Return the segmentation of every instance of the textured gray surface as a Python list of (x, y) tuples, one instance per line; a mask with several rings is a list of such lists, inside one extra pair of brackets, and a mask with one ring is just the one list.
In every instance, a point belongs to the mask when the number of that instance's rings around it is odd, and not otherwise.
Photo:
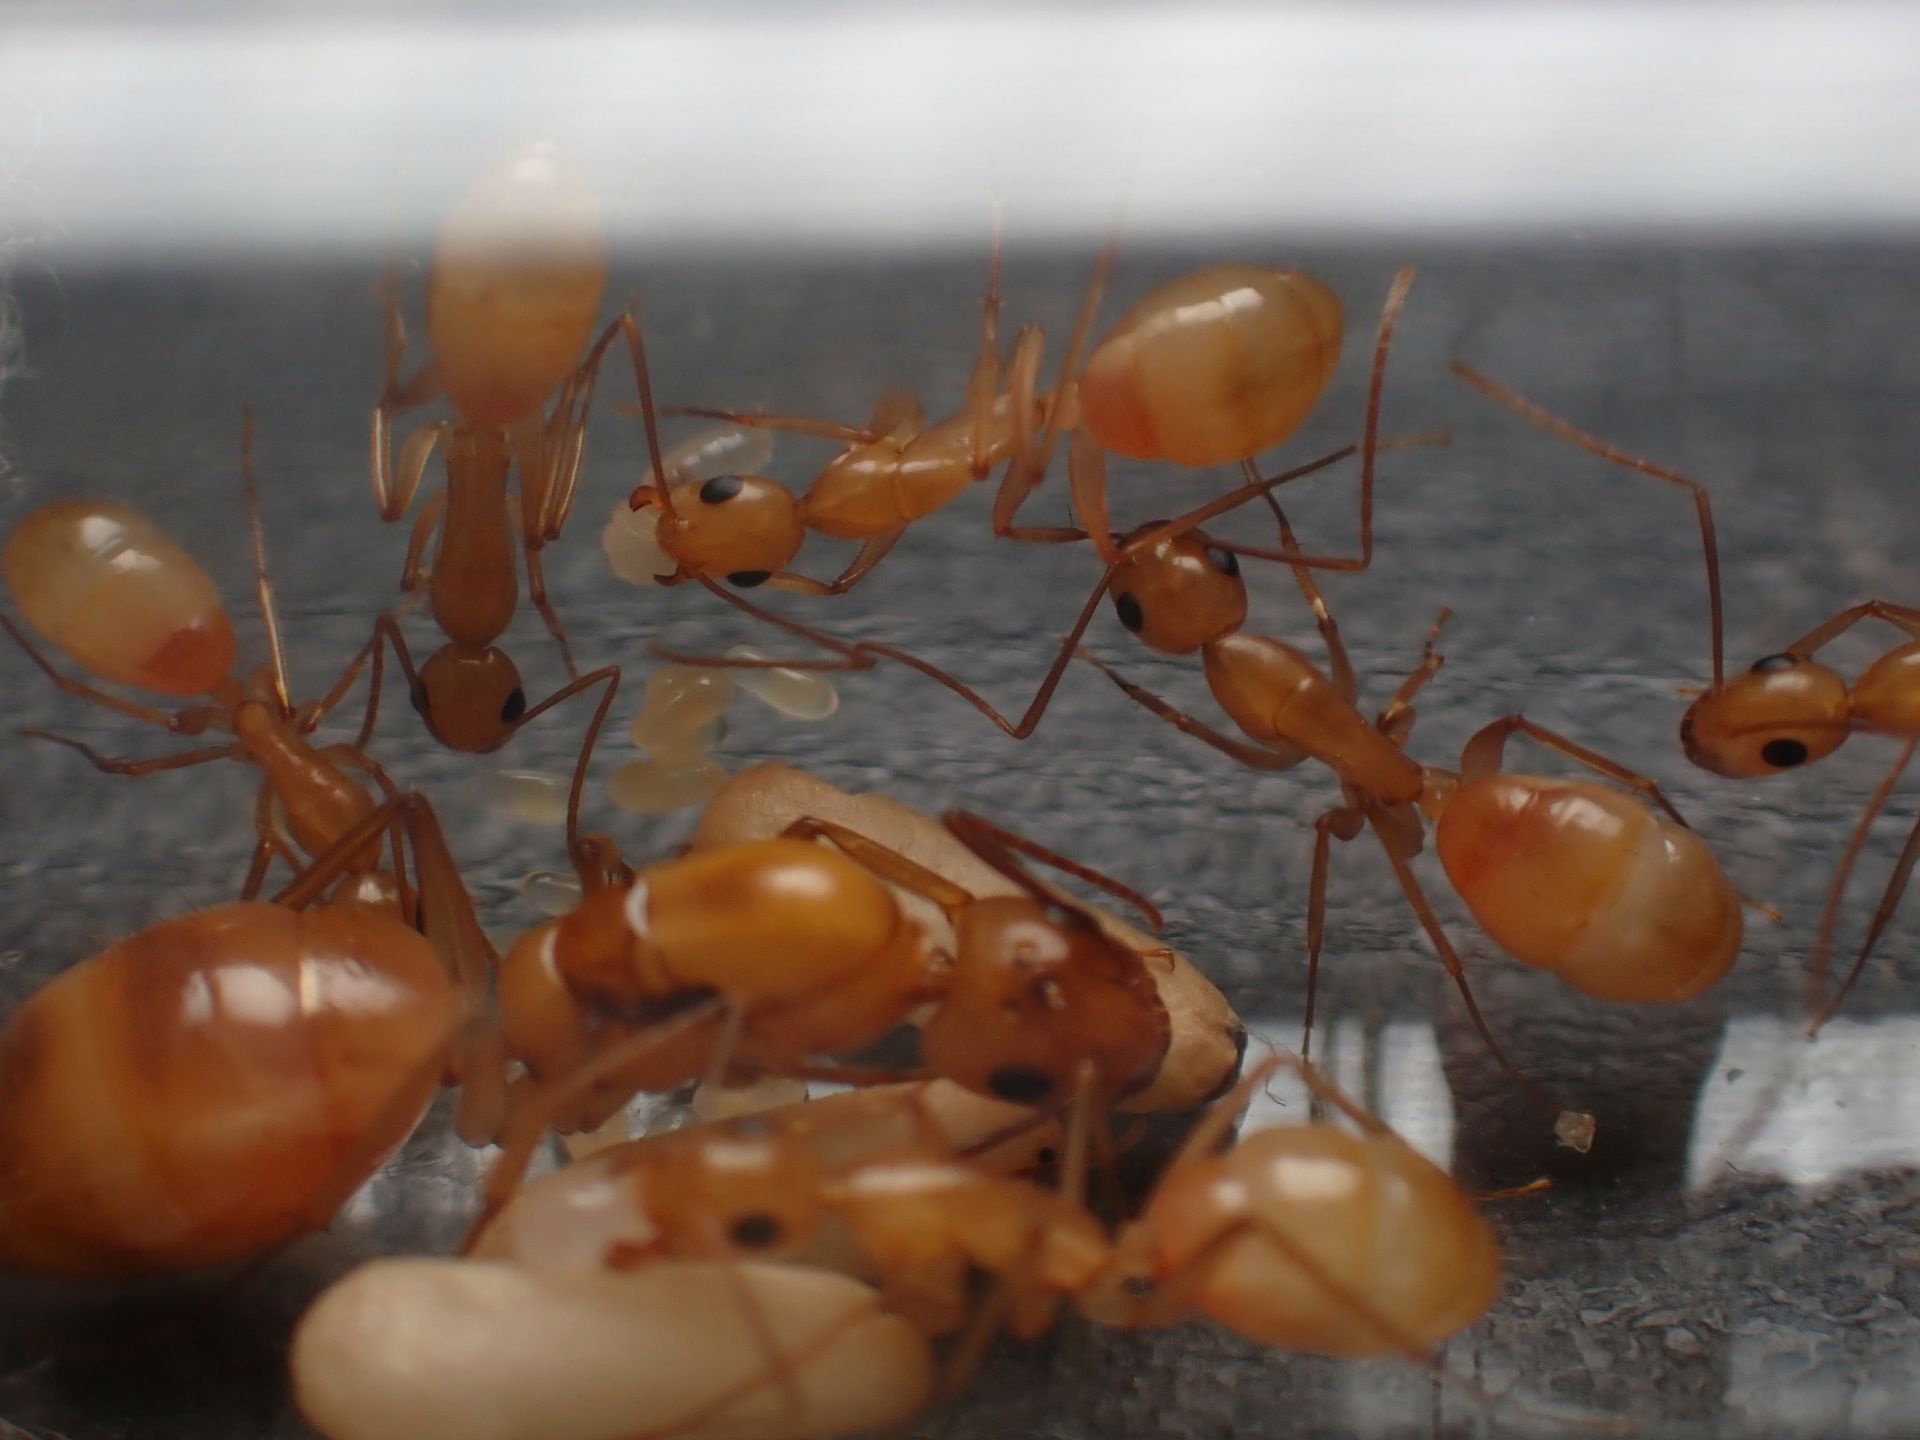
[[(1920, 255), (1890, 250), (1563, 252), (1297, 255), (1338, 290), (1363, 335), (1395, 264), (1422, 263), (1389, 389), (1390, 428), (1456, 427), (1454, 448), (1384, 465), (1375, 570), (1327, 583), (1370, 697), (1385, 699), (1440, 603), (1457, 611), (1412, 751), (1445, 764), (1475, 725), (1515, 707), (1660, 778), (1744, 886), (1786, 912), (1782, 929), (1753, 925), (1740, 968), (1715, 994), (1671, 1012), (1609, 1010), (1497, 957), (1423, 861), (1495, 1028), (1537, 1077), (1592, 1102), (1603, 1136), (1586, 1160), (1551, 1153), (1534, 1115), (1489, 1071), (1380, 857), (1361, 843), (1336, 856), (1325, 1001), (1342, 1070), (1392, 1115), (1423, 1113), (1472, 1183), (1511, 1184), (1550, 1172), (1554, 1193), (1498, 1209), (1510, 1266), (1499, 1306), (1446, 1349), (1446, 1365), (1516, 1403), (1491, 1408), (1411, 1367), (1282, 1358), (1203, 1326), (1121, 1337), (1072, 1323), (1048, 1343), (1003, 1354), (932, 1430), (952, 1437), (1528, 1433), (1546, 1424), (1518, 1407), (1560, 1403), (1633, 1418), (1645, 1434), (1892, 1435), (1920, 1428), (1913, 942), (1917, 901), (1839, 1024), (1814, 1048), (1798, 1039), (1801, 964), (1839, 845), (1893, 749), (1869, 737), (1802, 774), (1741, 786), (1686, 767), (1674, 738), (1680, 687), (1707, 676), (1698, 546), (1685, 497), (1553, 445), (1447, 379), (1444, 358), (1458, 353), (1617, 440), (1707, 479), (1720, 506), (1732, 666), (1777, 648), (1832, 611), (1870, 594), (1911, 601)], [(9, 478), (0, 522), (48, 498), (99, 494), (144, 504), (200, 555), (235, 605), (250, 659), (263, 654), (249, 600), (236, 471), (240, 402), (257, 405), (270, 547), (298, 691), (320, 691), (391, 593), (405, 536), (378, 526), (364, 480), (365, 409), (379, 381), (372, 262), (364, 269), (72, 274), (27, 289), (32, 374), (0, 395)], [(730, 762), (776, 757), (932, 808), (964, 802), (1145, 888), (1170, 913), (1172, 937), (1281, 1040), (1299, 1013), (1309, 820), (1338, 794), (1324, 771), (1255, 777), (1175, 734), (1085, 669), (1071, 673), (1038, 737), (1015, 746), (954, 698), (898, 667), (846, 678), (838, 716), (802, 727), (742, 701), (723, 749)], [(286, 1326), (318, 1284), (370, 1250), (443, 1247), (458, 1224), (475, 1162), (431, 1122), (335, 1230), (252, 1274), (126, 1293), (0, 1282), (0, 1416), (37, 1434), (248, 1439), (302, 1434), (279, 1377)], [(972, 349), (981, 259), (941, 262), (659, 262), (625, 267), (616, 287), (643, 292), (663, 397), (858, 418), (881, 389), (914, 386), (940, 414), (957, 399)], [(95, 775), (77, 756), (7, 737), (0, 783), (0, 1011), (116, 935), (231, 894), (248, 852), (249, 777), (230, 765), (130, 782)], [(844, 601), (790, 605), (840, 634), (896, 640), (1018, 705), (1096, 571), (1085, 554), (991, 545), (979, 494), (916, 530), (868, 585)], [(635, 479), (638, 437), (611, 420), (593, 434), (585, 494), (550, 574), (582, 657), (644, 664), (648, 639), (709, 648), (758, 637), (701, 593), (637, 593), (607, 576), (595, 538), (608, 507)], [(529, 924), (518, 877), (563, 862), (557, 833), (489, 815), (462, 782), (492, 767), (564, 768), (581, 721), (557, 713), (491, 761), (437, 754), (398, 704), (384, 718), (377, 754), (440, 799), (491, 927)], [(0, 652), (10, 724), (50, 726), (122, 753), (150, 753), (168, 741), (55, 695), (13, 652)], [(1084, 276), (1085, 257), (1011, 255), (1006, 314), (1063, 332)], [(1148, 659), (1107, 614), (1090, 643), (1201, 715), (1214, 714), (1193, 665)], [(1115, 487), (1122, 516), (1165, 514), (1225, 482), (1121, 469)], [(1296, 520), (1313, 542), (1344, 545), (1352, 532), (1351, 481), (1329, 476), (1298, 497)], [(1342, 442), (1358, 423), (1359, 343), (1293, 456)], [(1296, 637), (1309, 629), (1286, 577), (1254, 571), (1255, 627)], [(643, 857), (679, 840), (687, 821), (640, 822), (596, 800), (590, 819)], [(561, 678), (545, 632), (524, 613), (510, 642), (537, 697)], [(1877, 831), (1852, 912), (1857, 920), (1913, 813), (1906, 797)], [(1115, 286), (1121, 297), (1212, 255), (1126, 255)], [(774, 469), (798, 487), (824, 452), (793, 442)], [(1876, 651), (1863, 639), (1838, 652), (1850, 671)]]

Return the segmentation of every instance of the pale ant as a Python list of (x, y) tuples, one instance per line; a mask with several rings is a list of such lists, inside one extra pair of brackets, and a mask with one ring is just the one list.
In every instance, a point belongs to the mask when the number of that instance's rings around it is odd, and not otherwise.
[[(598, 203), (584, 176), (556, 146), (526, 146), (475, 181), (441, 227), (428, 279), (425, 323), (433, 354), (414, 374), (401, 378), (407, 340), (399, 308), (397, 276), (390, 273), (385, 296), (385, 384), (372, 421), (372, 480), (382, 519), (394, 523), (407, 512), (435, 447), (444, 447), (448, 483), (423, 506), (411, 533), (400, 589), (411, 594), (425, 581), (430, 611), (447, 642), (415, 670), (396, 623), (385, 630), (406, 673), (411, 701), (434, 737), (457, 751), (484, 752), (498, 748), (533, 714), (608, 677), (605, 670), (579, 676), (561, 623), (547, 596), (540, 551), (560, 535), (576, 500), (587, 415), (602, 358), (623, 322), (617, 319), (589, 346), (605, 286), (606, 244)], [(563, 654), (571, 683), (531, 708), (516, 664), (497, 644), (518, 608), (515, 548), (523, 555), (531, 599)], [(443, 394), (456, 418), (420, 426), (393, 455), (393, 420)], [(518, 498), (509, 493), (509, 470), (518, 468)]]
[[(1791, 771), (1828, 756), (1855, 732), (1884, 735), (1903, 742), (1888, 773), (1867, 804), (1845, 850), (1823, 909), (1811, 964), (1813, 1034), (1833, 1016), (1863, 973), (1868, 959), (1895, 912), (1920, 855), (1920, 823), (1908, 836), (1874, 913), (1854, 963), (1832, 996), (1825, 994), (1839, 912), (1846, 884), (1871, 829), (1920, 745), (1920, 608), (1873, 600), (1846, 608), (1776, 653), (1760, 658), (1746, 672), (1727, 678), (1723, 660), (1723, 617), (1717, 539), (1708, 492), (1702, 483), (1624, 451), (1581, 430), (1457, 360), (1450, 367), (1459, 378), (1533, 425), (1606, 461), (1688, 490), (1693, 496), (1701, 532), (1709, 602), (1711, 684), (1688, 704), (1678, 727), (1683, 750), (1695, 765), (1728, 778), (1752, 779)], [(1869, 619), (1881, 620), (1907, 637), (1870, 664), (1852, 685), (1814, 655), (1857, 625)]]

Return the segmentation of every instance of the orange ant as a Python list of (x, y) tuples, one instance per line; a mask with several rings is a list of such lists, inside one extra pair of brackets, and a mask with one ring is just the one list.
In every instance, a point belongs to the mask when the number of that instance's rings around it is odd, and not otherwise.
[[(1310, 1038), (1331, 843), (1374, 831), (1404, 893), (1460, 992), (1478, 1033), (1505, 1070), (1533, 1095), (1494, 1042), (1471, 993), (1463, 967), (1410, 867), (1431, 823), (1443, 869), (1481, 926), (1510, 955), (1596, 998), (1621, 1002), (1679, 1002), (1706, 991), (1726, 974), (1741, 947), (1740, 901), (1707, 846), (1693, 833), (1654, 782), (1517, 714), (1491, 721), (1467, 741), (1457, 774), (1417, 763), (1403, 752), (1416, 718), (1412, 700), (1444, 663), (1434, 644), (1450, 612), (1443, 610), (1426, 639), (1421, 661), (1371, 723), (1357, 708), (1357, 682), (1335, 622), (1309, 569), (1292, 567), (1329, 653), (1329, 674), (1284, 641), (1240, 633), (1247, 609), (1244, 579), (1199, 539), (1180, 535), (1126, 566), (1111, 588), (1119, 617), (1149, 648), (1168, 654), (1200, 653), (1214, 699), (1253, 744), (1224, 735), (1125, 678), (1084, 650), (1078, 651), (1138, 703), (1183, 731), (1254, 768), (1285, 771), (1311, 758), (1335, 770), (1343, 801), (1317, 819), (1308, 916), (1309, 983), (1306, 1025)], [(1602, 785), (1502, 773), (1503, 747), (1519, 733), (1636, 792), (1639, 800)], [(1577, 1151), (1591, 1145), (1592, 1116), (1566, 1110), (1555, 1129)], [(1285, 545), (1296, 543), (1284, 516), (1269, 497)]]
[[(1089, 501), (1082, 514), (1093, 514), (1098, 547), (1107, 566), (1026, 710), (1017, 720), (1010, 719), (960, 679), (901, 648), (872, 642), (851, 643), (765, 610), (702, 579), (703, 584), (755, 618), (833, 652), (835, 658), (820, 660), (762, 660), (695, 656), (656, 644), (654, 654), (678, 663), (724, 666), (781, 666), (814, 670), (862, 670), (885, 658), (909, 666), (957, 693), (1012, 738), (1025, 739), (1034, 733), (1072, 657), (1073, 649), (1097, 612), (1100, 600), (1127, 570), (1186, 536), (1236, 576), (1239, 556), (1349, 572), (1364, 571), (1371, 563), (1374, 478), (1378, 451), (1444, 443), (1444, 435), (1419, 435), (1381, 442), (1378, 426), (1392, 337), (1413, 280), (1412, 270), (1401, 270), (1395, 277), (1382, 311), (1372, 359), (1363, 440), (1263, 480), (1250, 458), (1241, 457), (1246, 484), (1170, 521), (1154, 522), (1116, 539), (1106, 529), (1103, 470), (1098, 447), (1084, 430), (1076, 437), (1077, 493), (1101, 495), (1096, 511)], [(1360, 544), (1357, 556), (1311, 555), (1290, 542), (1279, 548), (1260, 547), (1205, 535), (1197, 527), (1277, 487), (1328, 468), (1358, 452), (1362, 460), (1359, 488)], [(1150, 334), (1181, 335), (1181, 328), (1170, 319), (1150, 324), (1136, 315), (1123, 322), (1115, 337), (1126, 336), (1136, 324)], [(1202, 307), (1197, 310), (1227, 324), (1236, 312)], [(1180, 281), (1155, 295), (1183, 295)], [(1159, 373), (1157, 365), (1139, 361), (1149, 374)], [(1099, 486), (1085, 484), (1098, 470)], [(1132, 375), (1131, 362), (1116, 373)], [(1083, 538), (1087, 532), (1076, 531), (1066, 538)]]
[[(1199, 467), (1251, 458), (1291, 436), (1331, 378), (1341, 343), (1342, 310), (1331, 292), (1300, 272), (1218, 265), (1162, 286), (1134, 307), (1079, 365), (1112, 261), (1111, 245), (1097, 263), (1051, 397), (1035, 394), (1043, 336), (1035, 325), (1021, 329), (1003, 366), (997, 350), (1001, 240), (996, 225), (976, 361), (962, 414), (928, 427), (912, 395), (888, 394), (863, 430), (802, 417), (679, 406), (666, 411), (832, 440), (847, 446), (798, 499), (766, 476), (721, 475), (676, 486), (641, 486), (631, 497), (632, 508), (661, 507), (656, 544), (675, 568), (663, 585), (695, 579), (713, 589), (721, 578), (740, 589), (764, 585), (818, 595), (845, 593), (872, 571), (912, 523), (936, 511), (1007, 462), (993, 507), (993, 530), (999, 537), (1053, 543), (1092, 539), (1104, 562), (1119, 558), (1108, 532), (1104, 447), (1128, 456)], [(1042, 480), (1060, 432), (1075, 422), (1079, 422), (1068, 468), (1080, 527), (1016, 527), (1017, 513)], [(810, 531), (863, 543), (848, 569), (829, 584), (787, 570)], [(1370, 554), (1371, 467), (1362, 480), (1363, 556), (1314, 559), (1335, 568), (1364, 569)], [(642, 383), (641, 406), (656, 475), (663, 475), (650, 390)], [(1396, 313), (1411, 275), (1403, 271), (1387, 306)]]
[[(411, 377), (400, 378), (408, 338), (399, 311), (397, 275), (390, 272), (385, 297), (385, 384), (372, 421), (372, 481), (383, 520), (393, 523), (406, 514), (435, 446), (445, 446), (447, 485), (422, 508), (410, 537), (400, 589), (412, 594), (425, 578), (431, 612), (448, 641), (415, 671), (396, 625), (387, 631), (408, 677), (412, 701), (435, 738), (455, 749), (478, 752), (498, 748), (533, 713), (606, 677), (578, 675), (563, 627), (546, 594), (540, 551), (560, 535), (577, 496), (586, 418), (601, 361), (621, 322), (616, 320), (588, 348), (606, 279), (605, 239), (597, 202), (583, 175), (556, 147), (542, 143), (519, 150), (475, 182), (442, 225), (428, 280), (426, 319), (433, 354)], [(530, 597), (562, 652), (572, 683), (530, 711), (517, 666), (495, 643), (510, 625), (519, 600), (513, 553), (517, 544), (525, 560)], [(444, 393), (456, 418), (422, 426), (406, 439), (395, 461), (392, 420)], [(508, 469), (518, 466), (518, 505), (508, 493)], [(429, 570), (425, 554), (437, 531), (439, 541)]]
[[(1708, 593), (1712, 683), (1692, 700), (1679, 723), (1680, 740), (1690, 762), (1728, 778), (1749, 779), (1781, 773), (1827, 757), (1856, 731), (1903, 740), (1891, 769), (1868, 803), (1846, 847), (1822, 914), (1812, 964), (1815, 1033), (1833, 1016), (1862, 974), (1872, 951), (1893, 916), (1920, 855), (1920, 825), (1909, 835), (1876, 909), (1854, 964), (1830, 999), (1824, 994), (1843, 892), (1870, 830), (1920, 745), (1920, 609), (1876, 600), (1847, 607), (1777, 653), (1760, 658), (1744, 673), (1727, 679), (1723, 659), (1723, 618), (1716, 530), (1706, 487), (1689, 477), (1627, 453), (1583, 431), (1456, 360), (1450, 367), (1459, 378), (1537, 427), (1608, 462), (1688, 490), (1694, 498), (1702, 539)], [(1875, 660), (1850, 687), (1837, 672), (1813, 658), (1817, 652), (1868, 618), (1884, 621), (1908, 637)]]
[[(188, 1269), (269, 1251), (322, 1224), (410, 1132), (450, 1063), (463, 1086), (462, 1133), (477, 1143), (497, 1127), (505, 1073), (485, 1010), (492, 956), (430, 807), (410, 793), (373, 809), (272, 900), (228, 903), (147, 928), (65, 971), (34, 994), (0, 1032), (0, 1265), (72, 1276), (127, 1276)], [(310, 910), (342, 876), (352, 881), (364, 850), (391, 827), (397, 855), (403, 832), (415, 858), (417, 889), (400, 874), (395, 907), (349, 884)]]
[[(1086, 1069), (1099, 1101), (1108, 1105), (1152, 1081), (1171, 1040), (1170, 1018), (1142, 955), (1110, 938), (1092, 914), (1040, 884), (1017, 858), (1021, 854), (1082, 878), (1133, 904), (1158, 928), (1159, 912), (1133, 890), (975, 815), (952, 811), (944, 822), (959, 840), (1024, 893), (980, 897), (844, 825), (804, 816), (775, 839), (720, 846), (633, 871), (601, 840), (588, 838), (574, 848), (584, 892), (575, 911), (524, 934), (504, 960), (498, 999), (507, 1046), (526, 1065), (541, 1098), (524, 1109), (489, 1180), (484, 1222), (513, 1189), (541, 1132), (551, 1123), (595, 1125), (638, 1090), (665, 1090), (696, 1076), (733, 1070), (871, 1081), (894, 1074), (812, 1064), (816, 1056), (856, 1051), (894, 1030), (923, 1003), (936, 1005), (919, 1039), (924, 1069), (988, 1096), (1028, 1106), (1061, 1101)], [(955, 932), (954, 955), (938, 955), (885, 881), (922, 896), (944, 912)]]

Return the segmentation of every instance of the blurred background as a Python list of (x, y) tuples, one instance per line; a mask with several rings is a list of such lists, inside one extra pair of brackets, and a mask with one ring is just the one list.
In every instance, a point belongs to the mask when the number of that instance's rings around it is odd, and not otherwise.
[[(1914, 456), (1920, 453), (1920, 12), (1905, 4), (784, 6), (13, 4), (0, 8), (0, 523), (54, 497), (105, 496), (142, 505), (199, 556), (231, 601), (248, 661), (262, 657), (236, 472), (241, 403), (254, 404), (269, 547), (297, 692), (320, 692), (395, 593), (405, 529), (381, 527), (366, 483), (367, 420), (381, 383), (379, 280), (397, 255), (414, 321), (437, 221), (480, 170), (530, 138), (563, 143), (599, 185), (617, 251), (608, 300), (639, 296), (662, 399), (860, 420), (883, 391), (914, 388), (935, 418), (957, 410), (976, 347), (992, 201), (1006, 207), (1005, 327), (1042, 323), (1056, 364), (1099, 243), (1120, 238), (1102, 329), (1156, 283), (1223, 259), (1305, 268), (1340, 294), (1350, 334), (1335, 385), (1269, 470), (1353, 438), (1374, 318), (1396, 268), (1419, 267), (1388, 381), (1388, 429), (1452, 428), (1450, 448), (1383, 461), (1374, 569), (1325, 582), (1371, 702), (1385, 701), (1442, 603), (1456, 611), (1411, 750), (1444, 765), (1479, 724), (1516, 708), (1659, 779), (1745, 889), (1779, 907), (1720, 990), (1673, 1011), (1602, 1007), (1500, 957), (1426, 860), (1422, 868), (1496, 1030), (1530, 1074), (1600, 1113), (1594, 1154), (1567, 1156), (1486, 1061), (1377, 850), (1363, 842), (1335, 855), (1320, 1047), (1339, 1078), (1472, 1185), (1554, 1178), (1552, 1194), (1497, 1209), (1510, 1267), (1501, 1304), (1441, 1357), (1494, 1402), (1412, 1367), (1284, 1358), (1201, 1325), (1130, 1337), (1079, 1326), (996, 1356), (974, 1391), (920, 1428), (945, 1437), (1579, 1434), (1544, 1417), (1555, 1405), (1628, 1418), (1642, 1435), (1904, 1436), (1920, 1426), (1919, 900), (1896, 919), (1843, 1019), (1803, 1040), (1806, 954), (1841, 848), (1897, 747), (1869, 736), (1797, 774), (1737, 785), (1688, 766), (1674, 736), (1686, 688), (1708, 678), (1699, 537), (1685, 496), (1555, 444), (1451, 380), (1459, 356), (1612, 440), (1708, 482), (1717, 504), (1734, 670), (1865, 597), (1916, 602)], [(839, 678), (839, 712), (809, 725), (739, 700), (719, 752), (729, 769), (773, 757), (935, 810), (964, 803), (1144, 888), (1266, 1043), (1297, 1043), (1311, 819), (1338, 799), (1324, 770), (1249, 776), (1075, 668), (1038, 735), (1018, 746), (919, 676), (890, 667)], [(0, 1281), (0, 1437), (305, 1437), (281, 1378), (286, 1332), (317, 1288), (370, 1253), (447, 1249), (464, 1224), (478, 1167), (436, 1114), (333, 1229), (257, 1271), (126, 1291)], [(2, 735), (0, 753), (0, 1013), (114, 937), (234, 894), (250, 848), (250, 775), (233, 765), (120, 781), (67, 752)], [(1019, 708), (1099, 569), (1086, 554), (995, 545), (980, 494), (917, 526), (870, 581), (842, 600), (772, 602), (839, 635), (901, 643)], [(590, 436), (582, 500), (547, 572), (582, 661), (650, 670), (649, 642), (705, 651), (773, 642), (702, 594), (631, 589), (608, 574), (599, 529), (644, 468), (637, 430), (605, 406)], [(557, 712), (492, 758), (448, 755), (389, 703), (374, 753), (440, 804), (488, 925), (503, 941), (536, 919), (520, 881), (565, 863), (559, 833), (501, 805), (499, 772), (563, 773), (586, 717)], [(169, 740), (58, 695), (12, 651), (0, 652), (7, 727), (44, 726), (123, 755), (163, 752)], [(615, 711), (588, 808), (633, 857), (666, 853), (692, 822), (616, 812), (602, 782), (624, 760), (637, 683)], [(1104, 613), (1088, 634), (1094, 650), (1204, 718), (1215, 714), (1195, 663), (1150, 658)], [(1193, 505), (1232, 479), (1117, 465), (1113, 493), (1123, 523)], [(1856, 938), (1915, 819), (1910, 780), (1872, 831), (1841, 931)], [(1340, 472), (1299, 490), (1290, 514), (1316, 549), (1351, 548), (1354, 491)], [(1312, 636), (1289, 578), (1254, 569), (1252, 632)], [(565, 679), (551, 642), (526, 606), (508, 641), (536, 699)], [(770, 472), (800, 490), (832, 451), (782, 438)], [(1894, 641), (1866, 629), (1833, 652), (1851, 676)], [(815, 540), (803, 568), (832, 575), (845, 555)], [(1064, 519), (1063, 486), (1049, 484), (1036, 519)], [(1300, 1113), (1279, 1091), (1262, 1118)]]

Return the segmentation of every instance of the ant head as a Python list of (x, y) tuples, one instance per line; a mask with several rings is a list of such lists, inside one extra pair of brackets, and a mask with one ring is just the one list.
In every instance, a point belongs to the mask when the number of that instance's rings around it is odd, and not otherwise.
[(746, 589), (758, 586), (787, 567), (806, 538), (795, 499), (785, 488), (767, 477), (754, 475), (720, 475), (671, 487), (672, 510), (663, 516), (657, 535), (660, 547), (685, 570)]
[(423, 665), (411, 695), (412, 704), (436, 739), (450, 748), (468, 753), (483, 753), (498, 748), (511, 734), (527, 707), (526, 695), (515, 663), (498, 646), (475, 650), (450, 643), (436, 652)]
[(1107, 1103), (1138, 1089), (1154, 1076), (1169, 1044), (1169, 1017), (1141, 958), (1108, 938), (1095, 920), (1076, 907), (1023, 894), (980, 899), (963, 910), (956, 929), (956, 960), (946, 995), (921, 1036), (922, 1055), (930, 1069), (978, 1092), (1028, 1106), (1058, 1104), (1070, 1099), (1083, 1062), (1091, 1061)]
[(670, 1247), (683, 1254), (773, 1257), (790, 1251), (817, 1227), (822, 1206), (823, 1175), (807, 1143), (751, 1117), (743, 1121), (675, 1132), (660, 1148), (645, 1180), (647, 1207)]
[(1731, 778), (1753, 778), (1792, 769), (1828, 755), (1840, 746), (1849, 735), (1849, 688), (1837, 673), (1813, 660), (1785, 653), (1762, 658), (1749, 671), (1698, 697), (1681, 720), (1680, 737), (1690, 761), (1706, 769)]
[(1211, 543), (1203, 533), (1193, 531), (1163, 540), (1120, 566), (1109, 589), (1121, 623), (1152, 649), (1169, 654), (1187, 654), (1237, 631), (1244, 622), (1247, 609), (1246, 589), (1236, 555)]

